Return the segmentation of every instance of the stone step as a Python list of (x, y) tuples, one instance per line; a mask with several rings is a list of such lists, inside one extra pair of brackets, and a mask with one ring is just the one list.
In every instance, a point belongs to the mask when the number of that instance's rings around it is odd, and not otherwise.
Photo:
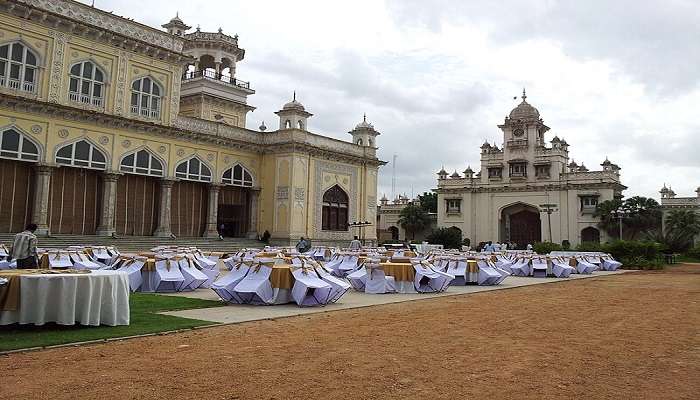
[[(50, 237), (38, 237), (39, 247), (56, 248), (62, 248), (74, 245), (92, 245), (103, 246), (108, 245), (117, 247), (121, 252), (128, 252), (147, 251), (151, 248), (162, 245), (187, 246), (192, 246), (197, 247), (203, 250), (231, 252), (231, 251), (242, 248), (261, 248), (265, 245), (257, 240), (238, 238), (225, 238), (223, 241), (215, 238), (203, 238), (199, 237), (185, 238), (185, 237), (173, 239), (148, 236), (143, 237), (133, 236), (127, 236), (116, 238), (86, 235), (53, 235)], [(4, 233), (0, 235), (0, 242), (9, 246), (12, 243), (14, 234)]]

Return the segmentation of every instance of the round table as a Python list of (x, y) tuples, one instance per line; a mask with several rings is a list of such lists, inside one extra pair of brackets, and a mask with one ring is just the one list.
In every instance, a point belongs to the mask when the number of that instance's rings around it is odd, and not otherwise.
[(87, 273), (49, 273), (45, 270), (16, 270), (12, 271), (0, 271), (0, 278), (10, 279), (10, 283), (0, 288), (0, 326), (16, 323), (41, 325), (51, 322), (63, 325), (73, 325), (77, 323), (83, 325), (128, 325), (130, 316), (129, 299), (129, 285), (126, 273), (114, 271), (91, 271)]

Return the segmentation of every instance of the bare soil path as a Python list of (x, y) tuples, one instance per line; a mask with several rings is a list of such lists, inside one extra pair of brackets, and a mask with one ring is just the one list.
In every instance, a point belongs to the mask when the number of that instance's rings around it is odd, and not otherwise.
[(462, 398), (563, 399), (700, 399), (700, 265), (684, 265), (657, 272), (643, 272), (372, 307), (220, 327), (187, 333), (104, 344), (0, 356), (0, 399), (441, 399)]

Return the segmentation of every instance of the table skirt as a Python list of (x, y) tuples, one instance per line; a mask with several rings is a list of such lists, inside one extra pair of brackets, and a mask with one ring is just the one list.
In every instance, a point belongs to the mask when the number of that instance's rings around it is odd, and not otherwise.
[(127, 274), (114, 271), (93, 271), (89, 274), (21, 275), (20, 305), (16, 311), (0, 311), (0, 326), (16, 323), (41, 325), (52, 322), (63, 325), (73, 325), (77, 323), (83, 325), (128, 325), (130, 317), (129, 298), (129, 286)]

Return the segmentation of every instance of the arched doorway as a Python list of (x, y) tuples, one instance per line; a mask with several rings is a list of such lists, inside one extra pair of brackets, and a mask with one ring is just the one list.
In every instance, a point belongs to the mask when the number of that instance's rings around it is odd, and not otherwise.
[(522, 203), (517, 203), (502, 209), (500, 219), (500, 240), (503, 242), (514, 242), (521, 247), (541, 241), (541, 223), (539, 210), (536, 207)]
[(254, 198), (252, 194), (252, 189), (254, 186), (254, 181), (253, 176), (249, 170), (240, 164), (237, 164), (225, 171), (222, 176), (222, 182), (224, 185), (221, 189), (218, 198), (217, 225), (221, 235), (225, 237), (245, 237), (249, 230), (256, 229), (252, 220)]
[(390, 232), (392, 241), (398, 241), (399, 239), (399, 230), (396, 226), (392, 226), (388, 228), (389, 233)]
[(584, 228), (581, 232), (581, 242), (589, 242), (600, 243), (600, 232), (597, 228), (593, 227), (586, 227), (588, 228)]

